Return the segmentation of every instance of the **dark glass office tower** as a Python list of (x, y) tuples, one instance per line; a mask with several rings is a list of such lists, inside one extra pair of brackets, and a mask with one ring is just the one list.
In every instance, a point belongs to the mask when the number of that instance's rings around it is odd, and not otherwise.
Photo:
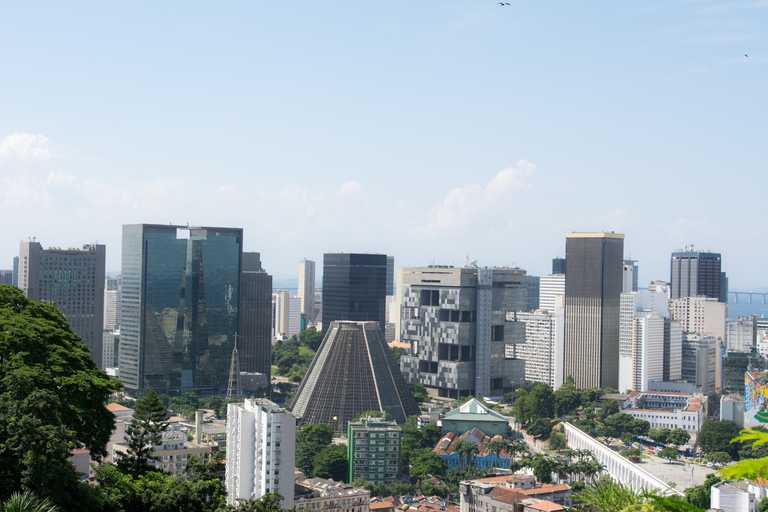
[(143, 395), (151, 386), (160, 393), (172, 395), (193, 391), (202, 396), (226, 394), (230, 362), (239, 320), (239, 291), (242, 249), (242, 229), (141, 224), (123, 226), (122, 276), (123, 280), (121, 340), (119, 354), (119, 375), (129, 396)]
[(671, 299), (698, 296), (704, 296), (717, 299), (722, 302), (727, 302), (727, 292), (725, 297), (721, 297), (721, 255), (717, 253), (695, 251), (687, 247), (684, 250), (673, 252), (671, 256), (670, 276), (671, 294)]
[(333, 321), (342, 320), (365, 321), (378, 321), (383, 333), (385, 326), (387, 256), (382, 254), (324, 253), (322, 301), (322, 318), (323, 326), (329, 326)]
[(566, 274), (566, 262), (564, 258), (558, 258), (553, 258), (552, 263), (552, 275), (562, 274)]
[(251, 373), (255, 372), (262, 373), (267, 376), (267, 382), (271, 381), (272, 303), (272, 277), (261, 266), (259, 253), (243, 253), (240, 295), (240, 324), (238, 344), (240, 371)]
[(620, 299), (623, 281), (623, 249), (624, 235), (612, 233), (572, 233), (566, 235), (565, 322), (565, 376), (573, 376), (577, 388), (600, 387), (618, 388)]

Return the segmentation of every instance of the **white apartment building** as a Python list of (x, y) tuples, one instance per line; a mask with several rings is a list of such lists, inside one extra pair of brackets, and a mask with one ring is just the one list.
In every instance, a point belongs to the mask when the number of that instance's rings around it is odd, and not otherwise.
[(283, 497), (280, 509), (290, 509), (294, 507), (295, 438), (296, 432), (296, 418), (285, 409), (266, 399), (246, 399), (244, 403), (229, 404), (227, 408), (227, 440), (225, 485), (227, 490), (227, 502), (234, 505), (237, 499), (259, 498), (267, 493), (280, 493)]
[(303, 511), (314, 512), (318, 510), (325, 512), (369, 512), (370, 492), (362, 488), (354, 487), (350, 484), (320, 478), (304, 479), (296, 483), (295, 488), (294, 502), (296, 511)]
[(507, 321), (520, 321), (525, 323), (525, 344), (511, 344), (506, 347), (506, 356), (525, 360), (525, 381), (545, 382), (554, 390), (558, 389), (564, 382), (564, 311), (561, 307), (551, 310), (538, 309), (532, 312), (507, 312)]
[(558, 308), (564, 308), (565, 284), (565, 274), (541, 275), (539, 283), (539, 309), (546, 310), (551, 312)]
[[(174, 476), (181, 475), (185, 471), (187, 459), (193, 455), (199, 456), (211, 451), (213, 447), (187, 441), (187, 432), (176, 428), (172, 427), (163, 434), (163, 438), (160, 444), (152, 447), (152, 458), (148, 462), (153, 469), (163, 471)], [(128, 444), (126, 442), (112, 444), (112, 460), (117, 461), (128, 452)]]
[(679, 428), (692, 432), (698, 432), (707, 416), (706, 397), (700, 394), (673, 392), (647, 391), (632, 391), (623, 405), (623, 412), (637, 419), (641, 419), (649, 422), (652, 428), (662, 427), (672, 429)]

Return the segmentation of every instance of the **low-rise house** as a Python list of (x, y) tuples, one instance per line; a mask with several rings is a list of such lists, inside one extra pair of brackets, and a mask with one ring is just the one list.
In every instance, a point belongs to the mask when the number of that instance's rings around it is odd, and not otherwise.
[(445, 434), (449, 432), (459, 435), (475, 427), (479, 428), (489, 436), (493, 436), (498, 435), (505, 436), (508, 428), (508, 419), (503, 415), (490, 409), (476, 399), (473, 398), (457, 408), (446, 413), (442, 419), (442, 433)]
[[(294, 508), (298, 511), (303, 510), (329, 512), (368, 512), (372, 509), (369, 505), (370, 492), (363, 488), (355, 487), (350, 484), (336, 482), (330, 479), (313, 478), (303, 480), (294, 485)], [(386, 512), (386, 508), (377, 512)]]

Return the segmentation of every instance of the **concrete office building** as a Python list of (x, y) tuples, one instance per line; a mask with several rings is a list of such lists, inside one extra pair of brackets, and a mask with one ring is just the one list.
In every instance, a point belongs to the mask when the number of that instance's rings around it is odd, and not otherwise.
[(559, 308), (564, 308), (565, 288), (565, 274), (553, 274), (540, 277), (539, 298), (539, 309), (546, 310), (552, 312)]
[(622, 292), (625, 293), (638, 292), (638, 270), (637, 260), (628, 259), (623, 261), (623, 287)]
[(394, 485), (399, 482), (401, 477), (400, 472), (401, 446), (402, 429), (394, 422), (389, 422), (376, 418), (367, 417), (355, 422), (348, 422), (347, 436), (349, 469), (349, 480), (354, 481), (361, 478), (375, 485), (382, 483), (389, 485)]
[(721, 281), (724, 277), (721, 273), (721, 255), (717, 253), (694, 251), (692, 246), (688, 246), (683, 249), (673, 252), (671, 256), (670, 273), (671, 299), (675, 300), (686, 297), (703, 296), (712, 298), (721, 301)]
[(682, 350), (682, 379), (695, 386), (703, 394), (714, 394), (718, 385), (717, 377), (718, 371), (718, 344), (716, 338), (710, 335), (700, 335), (696, 333), (685, 333), (683, 337)]
[(470, 395), (480, 397), (501, 396), (504, 392), (523, 385), (525, 376), (525, 361), (506, 357), (506, 345), (525, 342), (525, 328), (522, 322), (505, 320), (509, 311), (523, 311), (526, 306), (526, 277), (524, 269), (461, 267), (431, 267), (403, 269), (402, 298), (403, 318), (401, 322), (400, 341), (411, 344), (413, 354), (401, 357), (401, 369), (406, 380), (423, 384), (433, 396), (458, 398)]
[[(623, 393), (635, 390), (646, 390), (650, 381), (664, 381), (664, 348), (671, 349), (671, 345), (665, 343), (665, 319), (669, 318), (668, 300), (665, 294), (646, 291), (621, 293), (619, 340), (620, 361), (619, 366), (619, 391)], [(681, 338), (679, 343), (673, 344), (681, 351)], [(674, 353), (670, 349), (670, 358)], [(678, 361), (681, 354), (676, 354)]]
[(152, 386), (158, 393), (172, 395), (195, 392), (202, 397), (226, 394), (232, 352), (239, 323), (239, 306), (243, 231), (239, 228), (197, 227), (166, 225), (136, 224), (123, 226), (121, 343), (119, 353), (119, 376), (129, 396), (141, 396)]
[(39, 242), (21, 242), (19, 260), (19, 287), (28, 298), (37, 301), (49, 301), (57, 306), (68, 322), (73, 332), (82, 338), (97, 365), (101, 368), (103, 363), (102, 359), (105, 270), (106, 245), (89, 244), (80, 249), (43, 248)]
[(681, 324), (684, 332), (696, 332), (702, 334), (712, 334), (724, 343), (726, 339), (726, 332), (727, 304), (720, 302), (716, 299), (700, 296), (675, 299), (670, 302), (670, 316)]
[(324, 255), (323, 278), (323, 325), (326, 326), (335, 321), (345, 320), (356, 321), (378, 321), (383, 333), (385, 329), (387, 262), (387, 256), (383, 254), (327, 253)]
[(0, 285), (13, 285), (13, 270), (0, 270)]
[(563, 366), (564, 352), (564, 311), (561, 307), (552, 311), (538, 309), (532, 312), (512, 312), (507, 314), (507, 319), (525, 323), (525, 343), (507, 345), (507, 357), (517, 358), (525, 361), (525, 381), (542, 382), (547, 384), (554, 390), (558, 389), (564, 382)]
[(109, 330), (105, 329), (102, 334), (102, 368), (115, 368), (117, 361), (116, 355), (119, 344), (119, 331), (115, 330)]
[(301, 302), (301, 314), (305, 317), (307, 327), (315, 322), (315, 292), (315, 262), (305, 258), (298, 263), (298, 296)]
[(327, 423), (340, 435), (346, 432), (348, 423), (359, 413), (374, 410), (390, 413), (395, 422), (404, 423), (409, 415), (419, 415), (419, 408), (403, 376), (399, 371), (393, 353), (386, 344), (378, 322), (364, 322), (336, 321), (328, 326), (323, 340), (306, 374), (294, 395), (290, 410), (299, 418), (299, 425)]
[(106, 277), (105, 283), (104, 300), (104, 329), (109, 330), (119, 330), (120, 326), (122, 283), (121, 275), (114, 277)]
[(664, 320), (664, 366), (663, 381), (667, 382), (674, 381), (678, 381), (682, 379), (682, 347), (683, 333), (682, 326), (677, 321), (666, 318)]
[(237, 499), (258, 499), (268, 493), (280, 493), (283, 497), (279, 505), (284, 510), (293, 508), (294, 500), (295, 443), (296, 427), (295, 417), (287, 410), (266, 399), (245, 399), (243, 403), (228, 404), (227, 409), (227, 433), (225, 486), (227, 491), (227, 503), (235, 504)]
[(257, 373), (266, 375), (268, 384), (271, 378), (271, 368), (272, 326), (271, 322), (272, 304), (272, 277), (262, 267), (259, 252), (244, 252), (242, 259), (242, 269), (240, 279), (240, 311), (238, 347), (240, 370), (248, 374)]
[(624, 234), (602, 233), (570, 233), (566, 235), (565, 355), (565, 376), (573, 376), (577, 388), (595, 387), (600, 389), (607, 387), (617, 388), (619, 384), (619, 326), (620, 296), (623, 284), (623, 256)]

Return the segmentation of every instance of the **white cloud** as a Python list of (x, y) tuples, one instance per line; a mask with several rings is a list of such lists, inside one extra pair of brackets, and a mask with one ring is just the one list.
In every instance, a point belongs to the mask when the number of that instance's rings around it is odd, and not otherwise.
[(229, 193), (234, 192), (234, 187), (231, 185), (223, 185), (217, 190), (220, 192), (225, 192)]
[(27, 133), (14, 133), (5, 137), (0, 144), (0, 158), (16, 158), (25, 162), (29, 158), (45, 160), (50, 158), (50, 152), (46, 147), (48, 144), (48, 138), (41, 134), (35, 135)]
[(342, 186), (338, 192), (339, 195), (353, 195), (357, 193), (361, 190), (361, 186), (358, 182), (354, 181), (346, 181)]
[(73, 183), (76, 180), (75, 176), (61, 172), (53, 170), (51, 170), (46, 181), (47, 186), (54, 185), (60, 187)]
[(428, 236), (435, 236), (447, 231), (471, 225), (482, 217), (486, 221), (494, 218), (494, 214), (504, 214), (500, 210), (508, 203), (514, 193), (533, 188), (530, 180), (536, 169), (536, 165), (524, 160), (519, 160), (514, 167), (510, 167), (501, 171), (484, 187), (479, 184), (472, 184), (451, 190), (440, 204), (434, 206), (429, 213), (429, 224), (421, 230)]

